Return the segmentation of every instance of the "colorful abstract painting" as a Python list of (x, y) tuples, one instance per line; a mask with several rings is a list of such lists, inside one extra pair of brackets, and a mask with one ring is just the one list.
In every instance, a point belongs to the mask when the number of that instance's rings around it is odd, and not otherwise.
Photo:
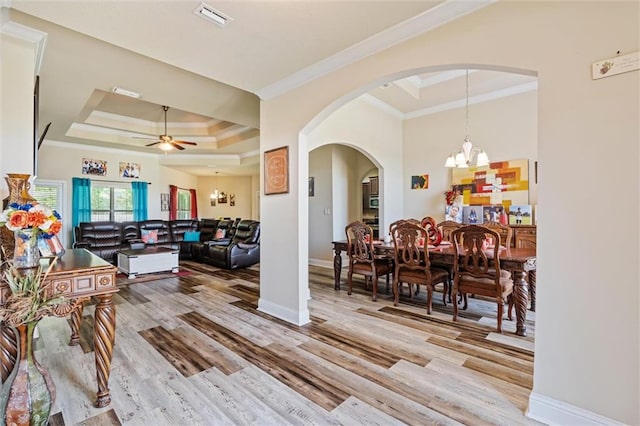
[(489, 166), (482, 167), (456, 168), (452, 170), (452, 184), (459, 187), (463, 195), (463, 205), (502, 205), (506, 207), (513, 205), (527, 205), (529, 201), (529, 191), (528, 160), (524, 159), (490, 163)]

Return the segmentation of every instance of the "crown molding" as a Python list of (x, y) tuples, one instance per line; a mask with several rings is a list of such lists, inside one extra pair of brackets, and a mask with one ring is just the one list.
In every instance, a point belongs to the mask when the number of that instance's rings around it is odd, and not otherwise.
[(35, 75), (39, 75), (47, 39), (48, 33), (37, 30), (11, 21), (9, 15), (9, 9), (11, 2), (2, 2), (2, 17), (0, 31), (1, 33), (35, 44), (35, 65), (34, 69)]
[[(481, 103), (514, 95), (537, 90), (538, 86), (537, 80), (533, 82), (527, 83), (507, 88), (494, 91), (477, 96), (469, 97), (469, 105)], [(466, 98), (449, 102), (432, 107), (414, 111), (410, 113), (404, 114), (404, 119), (411, 119), (453, 109), (465, 107)]]
[(456, 0), (447, 0), (439, 5), (362, 41), (289, 76), (255, 92), (261, 100), (267, 100), (272, 99), (322, 76), (335, 71), (364, 58), (389, 48), (487, 6), (498, 0), (460, 1)]
[(405, 115), (404, 113), (378, 98), (373, 96), (369, 94), (364, 94), (358, 98), (374, 107), (379, 109), (401, 120), (405, 119)]

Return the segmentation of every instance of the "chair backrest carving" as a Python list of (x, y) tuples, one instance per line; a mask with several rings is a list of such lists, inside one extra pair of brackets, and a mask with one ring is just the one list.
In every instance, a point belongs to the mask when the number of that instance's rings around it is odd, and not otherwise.
[(448, 241), (453, 242), (451, 235), (454, 230), (458, 229), (464, 225), (454, 221), (445, 220), (437, 224), (437, 227), (440, 232), (442, 236), (442, 241)]
[(411, 223), (419, 225), (420, 223), (421, 222), (417, 219), (411, 218), (407, 219), (400, 219), (390, 224), (389, 229), (389, 233), (393, 239), (393, 237), (395, 228), (402, 223), (408, 222)]
[[(452, 234), (455, 252), (454, 269), (457, 276), (470, 276), (474, 278), (488, 278), (494, 280), (498, 283), (500, 278), (500, 263), (499, 259), (501, 239), (500, 234), (493, 230), (483, 226), (473, 225), (468, 225), (455, 230)], [(487, 237), (492, 239), (494, 243), (493, 247), (487, 247)]]
[(351, 262), (368, 263), (373, 263), (374, 259), (373, 238), (373, 232), (371, 227), (359, 221), (355, 221), (345, 227), (345, 231), (347, 239), (347, 253)]
[(400, 223), (396, 226), (392, 235), (392, 239), (394, 244), (394, 250), (396, 266), (396, 270), (403, 268), (424, 270), (428, 272), (430, 267), (429, 257), (424, 255), (423, 252), (425, 250), (424, 245), (428, 243), (428, 238), (427, 231), (418, 224), (409, 221), (405, 221)]
[(483, 224), (483, 226), (499, 233), (502, 241), (502, 245), (506, 247), (510, 247), (513, 235), (513, 230), (510, 226), (502, 224), (498, 222), (490, 222)]

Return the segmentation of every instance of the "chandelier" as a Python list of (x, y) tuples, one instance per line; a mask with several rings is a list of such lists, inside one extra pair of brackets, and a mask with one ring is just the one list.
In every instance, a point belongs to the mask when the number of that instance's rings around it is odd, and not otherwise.
[(218, 178), (218, 176), (219, 172), (217, 170), (215, 173), (215, 180), (214, 191), (211, 193), (210, 198), (213, 202), (213, 200), (218, 201), (219, 197), (219, 193), (220, 194), (217, 188)]
[(489, 158), (485, 151), (477, 147), (473, 147), (468, 131), (469, 125), (469, 71), (467, 68), (466, 73), (466, 93), (465, 116), (465, 135), (464, 142), (461, 148), (455, 156), (452, 153), (446, 160), (445, 167), (452, 168), (467, 168), (470, 166), (480, 167), (489, 165)]

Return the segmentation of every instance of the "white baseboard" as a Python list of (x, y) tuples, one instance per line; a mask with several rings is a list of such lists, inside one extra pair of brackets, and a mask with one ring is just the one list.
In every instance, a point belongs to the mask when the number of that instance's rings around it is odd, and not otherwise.
[(258, 310), (265, 313), (293, 324), (300, 326), (310, 322), (310, 317), (308, 309), (305, 309), (299, 312), (277, 304), (265, 300), (261, 298), (258, 302)]
[(529, 399), (529, 406), (527, 412), (528, 417), (548, 425), (578, 425), (582, 426), (591, 425), (624, 425), (622, 423), (581, 408), (532, 392)]
[(333, 261), (329, 261), (309, 258), (308, 260), (308, 264), (312, 266), (316, 266), (331, 269), (333, 269)]

